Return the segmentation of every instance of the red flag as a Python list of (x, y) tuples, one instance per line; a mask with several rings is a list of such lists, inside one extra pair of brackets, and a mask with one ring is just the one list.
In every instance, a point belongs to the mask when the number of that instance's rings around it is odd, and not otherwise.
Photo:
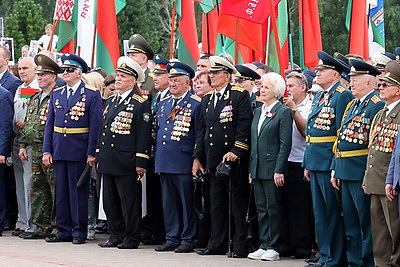
[(202, 13), (202, 51), (205, 53), (212, 54), (210, 55), (215, 55), (216, 46), (218, 34), (217, 32), (218, 20), (218, 11), (216, 7), (215, 9), (210, 12), (206, 14)]
[(368, 17), (367, 10), (366, 1), (359, 0), (357, 1), (352, 1), (351, 16), (350, 32), (349, 45), (349, 53), (359, 55), (365, 58), (369, 58), (369, 52), (368, 29)]
[(318, 8), (318, 4), (317, 0), (299, 0), (299, 16), (300, 38), (300, 45), (303, 49), (303, 55), (301, 52), (300, 59), (302, 67), (306, 66), (311, 69), (318, 65), (319, 58), (318, 60), (317, 52), (322, 50), (322, 43), (320, 27), (319, 15)]
[[(222, 11), (221, 13), (235, 17), (247, 20), (257, 24), (264, 24), (271, 12), (270, 7), (268, 4), (268, 1), (264, 0), (222, 0)], [(275, 7), (281, 0), (273, 0)]]

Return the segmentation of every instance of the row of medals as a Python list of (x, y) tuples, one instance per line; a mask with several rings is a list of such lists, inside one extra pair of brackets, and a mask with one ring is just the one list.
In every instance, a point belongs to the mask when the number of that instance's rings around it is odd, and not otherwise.
[(191, 109), (183, 108), (175, 117), (174, 126), (172, 131), (171, 134), (171, 140), (178, 141), (180, 141), (180, 137), (187, 136), (189, 131), (191, 119)]
[(39, 113), (40, 115), (39, 120), (40, 118), (40, 122), (43, 126), (46, 122), (46, 121), (48, 113), (48, 101), (47, 103), (43, 105), (40, 109)]
[(315, 120), (313, 127), (321, 130), (325, 130), (330, 131), (331, 119), (335, 118), (334, 109), (335, 108), (327, 107), (323, 107)]
[(83, 97), (81, 101), (78, 102), (70, 109), (69, 114), (71, 116), (71, 120), (73, 120), (78, 121), (80, 116), (84, 116), (85, 108), (85, 98)]
[(385, 125), (378, 124), (376, 128), (377, 131), (379, 132), (377, 145), (375, 147), (376, 150), (383, 152), (392, 152), (395, 145), (395, 141), (398, 131), (398, 124), (392, 123), (391, 123), (387, 125), (383, 124)]
[[(361, 116), (355, 116), (352, 120), (348, 125), (346, 129), (344, 129), (341, 135), (341, 139), (343, 139), (349, 142), (358, 143), (361, 145), (368, 141), (368, 138), (370, 126), (370, 118), (366, 118)], [(355, 130), (356, 126), (358, 128)]]
[(125, 135), (130, 134), (131, 125), (133, 116), (133, 113), (124, 111), (122, 111), (118, 113), (118, 114), (114, 119), (114, 120), (111, 124), (110, 131), (118, 134)]
[(233, 111), (232, 113), (233, 108), (232, 105), (228, 105), (230, 106), (225, 106), (221, 112), (219, 116), (220, 122), (221, 123), (223, 123), (234, 120), (233, 119)]

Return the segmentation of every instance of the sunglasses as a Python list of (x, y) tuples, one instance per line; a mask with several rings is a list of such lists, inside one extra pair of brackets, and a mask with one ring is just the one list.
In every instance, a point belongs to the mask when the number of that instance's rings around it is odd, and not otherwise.
[(69, 73), (71, 73), (75, 71), (76, 69), (77, 68), (69, 67), (63, 67), (61, 68), (62, 72), (66, 72), (65, 71)]

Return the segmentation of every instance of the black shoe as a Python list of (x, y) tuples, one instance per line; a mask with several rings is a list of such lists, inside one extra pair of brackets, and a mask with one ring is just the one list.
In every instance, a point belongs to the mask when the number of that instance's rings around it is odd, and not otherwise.
[(138, 245), (131, 245), (123, 243), (119, 244), (117, 246), (118, 249), (137, 249), (138, 247)]
[(72, 240), (72, 238), (70, 237), (66, 238), (60, 237), (56, 235), (55, 235), (51, 237), (47, 237), (46, 236), (45, 241), (50, 243), (63, 242), (71, 242)]
[(192, 246), (187, 245), (183, 244), (181, 245), (174, 250), (175, 253), (189, 253), (194, 251), (194, 247)]
[(72, 241), (73, 244), (84, 244), (85, 242), (85, 238), (75, 237), (74, 237)]
[[(291, 256), (292, 259), (309, 259), (311, 255), (311, 252), (310, 251), (302, 250), (297, 250), (293, 252)], [(317, 258), (316, 258), (317, 260), (319, 259)]]
[(117, 247), (119, 243), (118, 242), (114, 242), (106, 241), (108, 242), (99, 243), (98, 246), (105, 248)]
[(165, 243), (165, 244), (159, 247), (157, 247), (156, 246), (155, 251), (159, 252), (168, 251), (173, 251), (178, 248), (178, 246), (170, 243)]
[(23, 239), (44, 239), (45, 237), (35, 232), (33, 232), (22, 236)]
[(307, 267), (318, 267), (327, 266), (325, 265), (320, 264), (322, 263), (317, 262), (311, 262), (306, 265), (304, 266)]
[(18, 228), (14, 230), (11, 234), (14, 236), (18, 236), (26, 231), (19, 229), (21, 228)]
[(196, 250), (197, 254), (202, 255), (224, 255), (225, 253), (215, 251), (211, 249), (207, 248), (205, 249), (197, 250), (197, 252)]
[(227, 257), (230, 258), (247, 258), (248, 254), (249, 253), (233, 252), (230, 252), (226, 253)]
[(31, 232), (25, 232), (21, 233), (18, 237), (23, 238), (26, 236), (30, 235), (33, 233)]
[(0, 232), (0, 236), (2, 236), (3, 232), (1, 230)]
[(148, 240), (144, 240), (141, 242), (145, 245), (162, 245), (165, 241), (166, 240), (158, 239), (146, 239)]
[(311, 258), (305, 259), (306, 264), (307, 263), (314, 263), (318, 262), (319, 258), (315, 257), (313, 258)]

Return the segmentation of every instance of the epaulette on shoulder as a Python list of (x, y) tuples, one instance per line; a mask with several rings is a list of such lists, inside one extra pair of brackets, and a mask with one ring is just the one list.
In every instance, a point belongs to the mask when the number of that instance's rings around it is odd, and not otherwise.
[(201, 101), (201, 98), (199, 96), (195, 95), (192, 95), (189, 97), (199, 102)]
[(98, 89), (92, 86), (86, 84), (85, 87), (86, 88), (93, 91), (97, 91)]
[(204, 95), (212, 95), (214, 92), (214, 90), (211, 90)]
[(262, 102), (261, 98), (258, 96), (256, 96), (256, 101), (258, 102)]
[(63, 89), (65, 87), (63, 86), (59, 87), (58, 87), (53, 90), (53, 91), (57, 91)]
[(110, 95), (106, 100), (110, 99), (116, 96), (114, 95)]
[(346, 91), (347, 89), (342, 86), (339, 85), (336, 89), (337, 92), (342, 93)]
[(171, 95), (167, 95), (169, 96), (166, 96), (163, 100), (167, 99), (173, 96)]
[(142, 103), (146, 101), (145, 99), (140, 96), (136, 94), (135, 94), (131, 97), (140, 103)]
[(234, 86), (230, 89), (234, 91), (244, 92), (245, 90), (246, 89), (236, 86)]
[(376, 104), (377, 103), (381, 102), (382, 100), (376, 95), (374, 95), (371, 99), (372, 102)]

